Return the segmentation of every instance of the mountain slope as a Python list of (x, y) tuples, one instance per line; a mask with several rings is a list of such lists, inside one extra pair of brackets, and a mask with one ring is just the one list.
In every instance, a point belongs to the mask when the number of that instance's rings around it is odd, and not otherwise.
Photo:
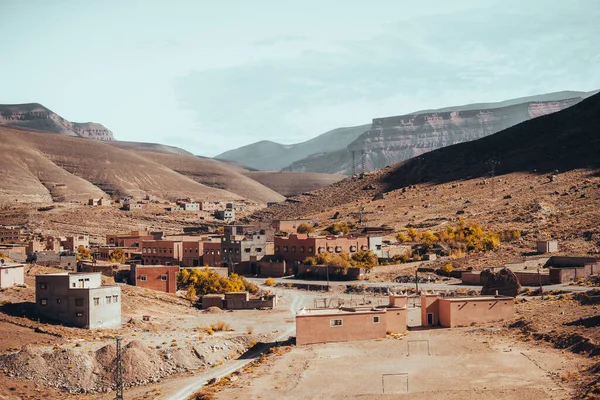
[(206, 186), (178, 173), (159, 163), (152, 160), (154, 155), (148, 157), (110, 145), (103, 141), (87, 140), (82, 138), (33, 132), (0, 127), (0, 137), (3, 149), (10, 149), (0, 158), (0, 162), (5, 178), (0, 183), (0, 200), (12, 201), (16, 198), (25, 201), (58, 201), (85, 200), (90, 197), (106, 196), (111, 194), (141, 196), (150, 193), (165, 199), (175, 199), (183, 197), (191, 197), (201, 200), (237, 200), (243, 197), (227, 191)]
[(326, 210), (334, 210), (342, 205), (369, 202), (376, 194), (383, 194), (419, 183), (437, 184), (490, 176), (492, 164), (490, 160), (494, 161), (495, 176), (518, 172), (533, 173), (537, 176), (557, 170), (561, 172), (578, 169), (600, 170), (600, 94), (596, 94), (570, 108), (525, 122), (484, 138), (435, 150), (414, 158), (366, 175), (364, 179), (347, 178), (328, 187), (295, 197), (290, 201), (270, 207), (255, 214), (253, 218), (262, 219), (296, 217), (314, 215)]
[(353, 174), (352, 151), (355, 151), (356, 172), (361, 171), (362, 151), (366, 152), (364, 162), (366, 171), (372, 170), (420, 155), (432, 150), (454, 144), (481, 138), (515, 125), (521, 122), (568, 108), (595, 92), (558, 92), (549, 94), (510, 100), (498, 103), (477, 104), (444, 108), (439, 110), (421, 112), (400, 116), (373, 119), (371, 127), (346, 148), (333, 153), (323, 152), (295, 162), (283, 170)]
[(310, 155), (319, 152), (332, 151), (343, 149), (369, 128), (369, 124), (359, 126), (334, 129), (307, 141), (290, 145), (285, 145), (269, 141), (261, 141), (229, 151), (216, 156), (216, 159), (235, 161), (245, 166), (259, 170), (268, 171), (278, 171), (295, 161), (302, 159)]
[[(161, 165), (201, 184), (212, 188), (225, 190), (258, 203), (278, 202), (285, 199), (282, 195), (245, 175), (234, 166), (213, 159), (197, 157), (187, 152), (173, 153), (169, 151), (158, 151), (159, 147), (155, 147), (148, 150), (144, 150), (149, 147), (145, 145), (142, 150), (132, 150), (137, 154)], [(120, 147), (120, 141), (110, 144)], [(133, 149), (132, 145), (127, 148)], [(162, 145), (161, 150), (165, 150)]]
[(245, 175), (255, 180), (281, 194), (287, 197), (294, 196), (324, 187), (346, 178), (342, 175), (312, 173), (292, 172), (254, 171), (245, 172)]
[(28, 103), (26, 104), (12, 104), (0, 105), (0, 126), (18, 127), (33, 130), (51, 132), (68, 136), (75, 136), (93, 139), (110, 141), (114, 139), (113, 133), (105, 127), (100, 124), (91, 122), (81, 123), (75, 123), (68, 121), (40, 104), (36, 103)]

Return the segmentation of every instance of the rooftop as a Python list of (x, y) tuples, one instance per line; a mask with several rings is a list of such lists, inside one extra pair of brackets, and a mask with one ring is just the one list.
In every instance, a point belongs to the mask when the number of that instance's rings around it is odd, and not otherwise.
[(0, 268), (6, 268), (23, 267), (24, 265), (25, 264), (18, 263), (2, 263), (4, 264), (0, 264)]

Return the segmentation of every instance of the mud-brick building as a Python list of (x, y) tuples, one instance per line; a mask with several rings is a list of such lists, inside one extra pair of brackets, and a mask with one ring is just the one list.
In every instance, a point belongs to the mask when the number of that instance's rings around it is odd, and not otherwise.
[(177, 276), (179, 272), (179, 266), (151, 265), (134, 265), (130, 266), (129, 283), (130, 285), (137, 286), (169, 293), (175, 293), (177, 289)]
[(121, 288), (116, 285), (102, 285), (100, 272), (90, 273), (64, 272), (66, 273), (45, 274), (36, 276), (36, 302), (38, 314), (42, 317), (65, 324), (88, 329), (101, 328), (119, 328), (121, 324)]
[(303, 309), (296, 316), (296, 341), (297, 345), (320, 343), (379, 339), (386, 338), (387, 332), (402, 333), (407, 331), (407, 296), (392, 295), (390, 299), (390, 303), (384, 307), (345, 307), (338, 309)]
[(25, 240), (26, 236), (20, 228), (12, 227), (0, 227), (0, 243), (21, 243)]
[(450, 327), (465, 326), (473, 324), (485, 323), (506, 320), (512, 318), (514, 314), (514, 298), (503, 296), (454, 297), (443, 298), (436, 294), (421, 293), (421, 322), (423, 327), (434, 326)]

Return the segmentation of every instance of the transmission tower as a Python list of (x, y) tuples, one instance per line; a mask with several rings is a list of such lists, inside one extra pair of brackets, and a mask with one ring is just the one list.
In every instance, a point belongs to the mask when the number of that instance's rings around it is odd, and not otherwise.
[(365, 173), (366, 156), (366, 152), (363, 148), (361, 151), (361, 159), (362, 157), (361, 166), (361, 174), (364, 175)]
[(356, 174), (356, 166), (355, 151), (353, 150), (351, 151), (352, 155), (352, 175), (355, 176)]
[(500, 163), (499, 161), (494, 159), (491, 159), (487, 161), (488, 166), (491, 168), (490, 174), (491, 172), (492, 190), (492, 195), (495, 200), (495, 170), (496, 166)]
[(117, 335), (116, 340), (116, 358), (115, 381), (115, 400), (124, 400), (123, 393), (123, 385), (122, 354), (121, 343), (122, 337)]

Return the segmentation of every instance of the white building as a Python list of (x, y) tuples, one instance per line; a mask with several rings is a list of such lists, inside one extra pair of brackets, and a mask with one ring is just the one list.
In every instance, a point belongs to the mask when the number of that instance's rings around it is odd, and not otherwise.
[(6, 288), (17, 285), (24, 285), (24, 264), (18, 264), (4, 263), (4, 260), (0, 260), (0, 288)]

